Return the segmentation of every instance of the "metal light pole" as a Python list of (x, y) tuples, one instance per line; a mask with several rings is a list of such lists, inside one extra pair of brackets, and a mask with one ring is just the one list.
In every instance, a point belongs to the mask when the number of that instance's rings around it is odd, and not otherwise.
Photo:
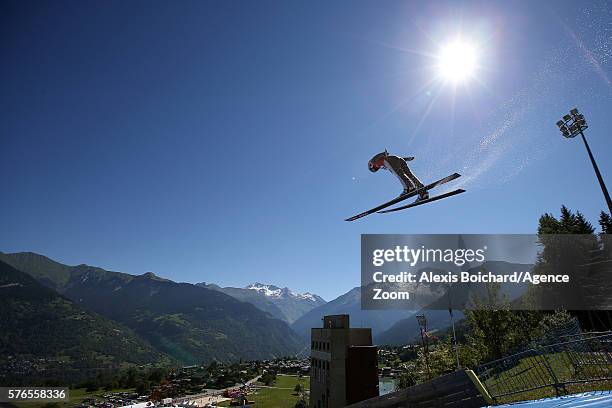
[(563, 116), (563, 118), (556, 123), (564, 137), (569, 138), (573, 138), (580, 134), (588, 153), (592, 165), (607, 203), (610, 215), (612, 212), (612, 200), (610, 196), (587, 141), (583, 131), (589, 128), (583, 115), (579, 113), (577, 108), (573, 108), (570, 113)]
[(456, 359), (457, 366), (457, 370), (460, 370), (461, 368), (458, 351), (458, 345), (456, 337), (455, 327), (453, 315), (452, 308), (449, 308), (449, 312), (450, 314), (452, 327), (453, 337), (454, 348)]
[(424, 354), (427, 373), (428, 378), (430, 381), (431, 376), (428, 359), (428, 352), (427, 329), (427, 322), (426, 318), (424, 314), (419, 314), (421, 315), (416, 315), (417, 320), (419, 324), (420, 328), (422, 343)]
[(448, 293), (447, 291), (449, 302), (449, 311), (452, 328), (452, 332), (453, 338), (452, 338), (456, 360), (457, 366), (457, 370), (461, 369), (458, 351), (458, 347), (459, 347), (456, 336), (454, 320), (452, 304), (451, 297), (451, 293), (452, 285), (449, 284)]

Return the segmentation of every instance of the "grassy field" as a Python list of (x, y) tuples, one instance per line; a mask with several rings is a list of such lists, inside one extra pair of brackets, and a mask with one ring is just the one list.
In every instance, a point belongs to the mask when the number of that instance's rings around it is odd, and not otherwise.
[(85, 388), (78, 389), (69, 389), (69, 401), (63, 402), (55, 402), (51, 403), (45, 402), (24, 402), (14, 403), (13, 405), (18, 408), (41, 408), (48, 404), (53, 404), (52, 407), (65, 408), (78, 406), (85, 398), (92, 397), (102, 401), (102, 395), (118, 392), (130, 392), (134, 389), (119, 389), (108, 391), (100, 390), (92, 392), (86, 392)]
[[(300, 382), (307, 391), (309, 388), (309, 377), (301, 377), (298, 381), (298, 377), (292, 376), (279, 375), (274, 383), (269, 387), (265, 387), (263, 383), (257, 383), (257, 385), (263, 387), (248, 396), (249, 400), (256, 402), (252, 407), (279, 408), (293, 408), (299, 397), (294, 391), (295, 386)], [(100, 390), (92, 392), (86, 392), (84, 388), (79, 389), (71, 389), (69, 393), (69, 401), (53, 403), (52, 407), (63, 408), (69, 408), (78, 406), (85, 398), (92, 397), (101, 400), (103, 395), (115, 392), (133, 391), (133, 389), (120, 389), (108, 391)], [(12, 404), (18, 408), (41, 408), (50, 403), (40, 402), (21, 402)], [(220, 404), (220, 406), (229, 406), (229, 401)]]
[[(559, 392), (569, 394), (581, 392), (612, 389), (612, 381), (606, 379), (612, 377), (612, 365), (603, 360), (600, 354), (578, 353), (559, 352), (542, 356), (530, 356), (519, 360), (517, 364), (487, 379), (483, 383), (493, 395), (497, 395), (534, 388), (534, 389), (504, 396), (498, 398), (498, 402), (505, 403), (549, 397), (553, 397), (557, 395), (555, 388), (551, 385), (556, 381), (560, 383), (567, 383), (583, 380), (583, 383), (567, 384), (565, 389), (561, 388)], [(543, 363), (545, 358), (550, 368), (550, 372)], [(584, 364), (574, 364), (575, 360)], [(603, 381), (595, 381), (598, 379), (604, 379)]]
[[(254, 401), (252, 407), (263, 408), (293, 408), (298, 400), (298, 396), (294, 391), (295, 386), (300, 382), (306, 390), (309, 390), (309, 377), (301, 377), (298, 381), (298, 377), (294, 376), (278, 375), (275, 383), (268, 387), (261, 388), (257, 391), (248, 395), (249, 401)], [(229, 406), (229, 402), (225, 402), (220, 406)], [(258, 383), (257, 386), (263, 386), (263, 383)]]

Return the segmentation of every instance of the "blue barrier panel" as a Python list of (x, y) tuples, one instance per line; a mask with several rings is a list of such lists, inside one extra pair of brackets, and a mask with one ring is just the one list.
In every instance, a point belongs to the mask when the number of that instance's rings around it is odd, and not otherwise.
[(579, 408), (583, 407), (596, 408), (612, 407), (612, 391), (599, 391), (595, 392), (582, 393), (553, 398), (552, 398), (501, 405), (496, 406), (495, 408), (503, 408), (501, 407), (511, 408)]

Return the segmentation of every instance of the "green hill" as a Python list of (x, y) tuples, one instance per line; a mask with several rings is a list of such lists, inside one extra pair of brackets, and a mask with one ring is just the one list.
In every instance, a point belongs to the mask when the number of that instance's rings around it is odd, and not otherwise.
[(0, 319), (2, 330), (0, 330), (0, 383), (15, 385), (26, 379), (30, 385), (32, 380), (48, 378), (63, 378), (72, 380), (86, 377), (104, 369), (111, 369), (128, 365), (140, 365), (153, 363), (164, 364), (170, 363), (170, 359), (137, 336), (131, 329), (96, 314), (87, 311), (38, 282), (28, 275), (0, 261)]

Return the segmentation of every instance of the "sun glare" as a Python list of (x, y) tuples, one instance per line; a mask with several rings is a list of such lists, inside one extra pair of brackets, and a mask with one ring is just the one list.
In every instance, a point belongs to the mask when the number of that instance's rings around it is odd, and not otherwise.
[(456, 83), (466, 81), (474, 76), (477, 66), (477, 53), (475, 47), (471, 44), (462, 40), (458, 39), (449, 43), (441, 49), (438, 59), (438, 63), (437, 67), (440, 75), (445, 81)]

